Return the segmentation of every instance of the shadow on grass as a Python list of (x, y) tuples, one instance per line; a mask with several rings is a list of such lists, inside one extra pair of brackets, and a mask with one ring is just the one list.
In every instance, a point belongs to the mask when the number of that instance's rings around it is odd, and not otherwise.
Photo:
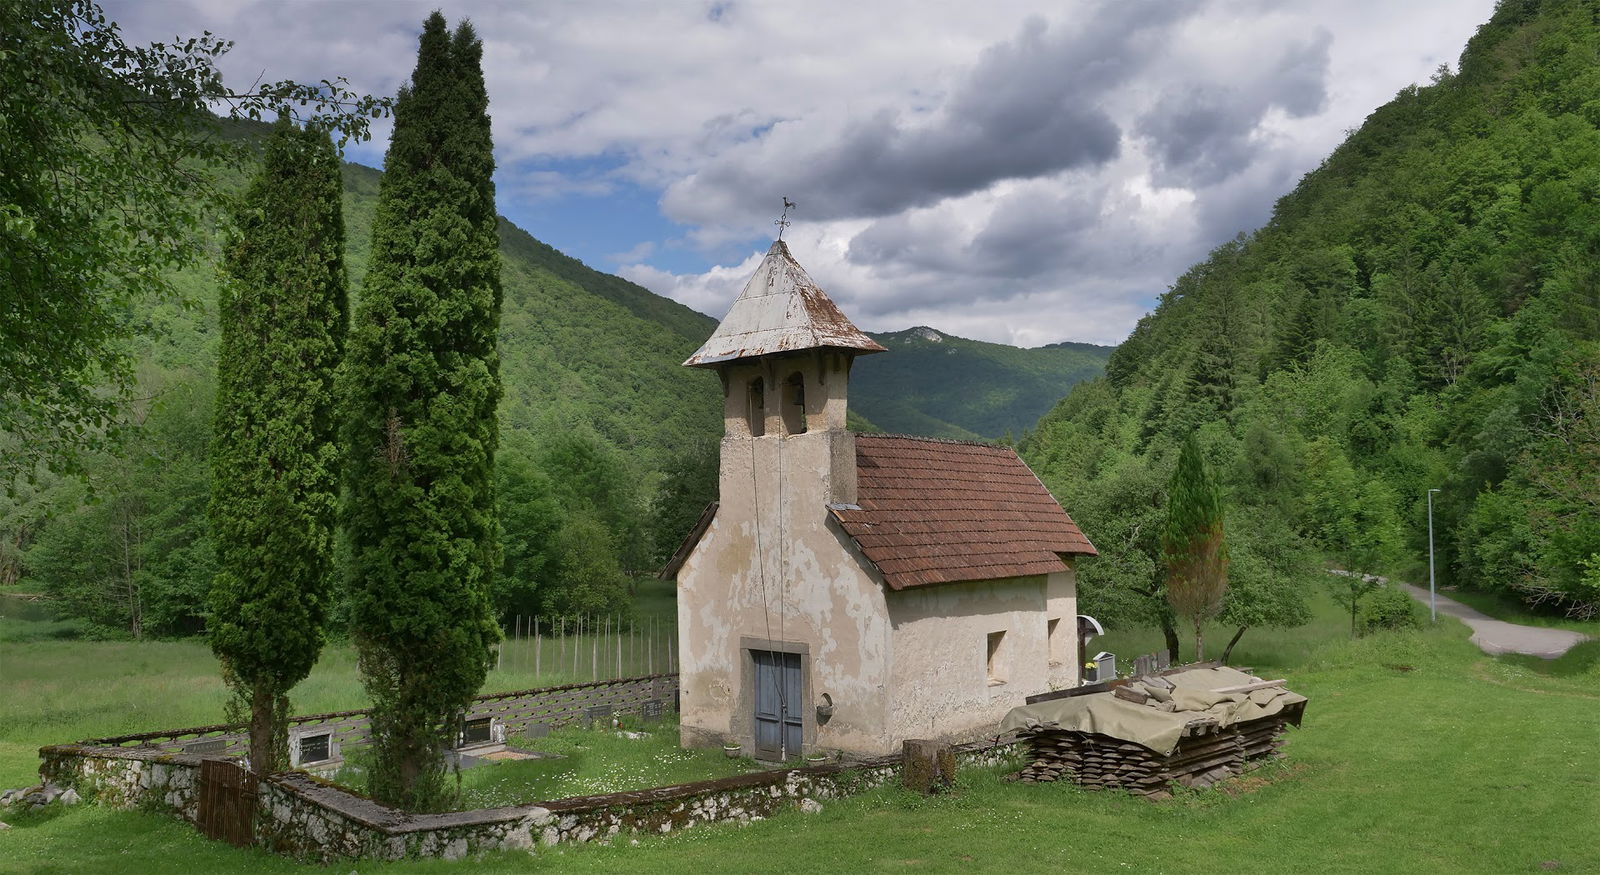
[(1600, 640), (1590, 640), (1576, 645), (1561, 657), (1551, 660), (1520, 654), (1506, 654), (1495, 657), (1498, 661), (1526, 669), (1538, 674), (1556, 677), (1572, 677), (1592, 672), (1600, 673)]

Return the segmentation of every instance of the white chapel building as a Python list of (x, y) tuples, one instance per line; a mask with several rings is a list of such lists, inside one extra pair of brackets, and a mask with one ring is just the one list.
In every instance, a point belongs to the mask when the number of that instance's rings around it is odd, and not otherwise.
[(797, 263), (782, 240), (775, 242), (715, 332), (684, 364), (718, 371), (724, 391), (725, 435), (721, 444), (719, 500), (708, 509), (663, 573), (677, 579), (682, 743), (695, 746), (733, 742), (762, 759), (784, 759), (816, 751), (868, 755), (895, 752), (907, 738), (969, 739), (993, 732), (1002, 715), (1030, 695), (1076, 685), (1080, 680), (1073, 562), (1097, 551), (1013, 449), (976, 443), (846, 431), (846, 409), (852, 360), (885, 349), (853, 325)]

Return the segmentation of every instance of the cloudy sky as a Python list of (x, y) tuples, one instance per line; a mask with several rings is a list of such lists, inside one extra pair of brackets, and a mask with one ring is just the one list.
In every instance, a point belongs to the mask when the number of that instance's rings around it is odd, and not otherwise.
[[(1066, 340), (1115, 344), (1177, 275), (1217, 244), (1265, 222), (1273, 203), (1377, 106), (1456, 57), (1492, 9), (1492, 0), (1330, 0), (1316, 4), (1236, 0), (753, 1), (749, 0), (546, 0), (514, 3), (387, 0), (112, 0), (106, 8), (135, 42), (214, 32), (238, 43), (223, 65), (230, 83), (346, 76), (357, 90), (390, 95), (410, 76), (421, 20), (437, 5), (452, 22), (469, 16), (483, 37), (496, 145), (500, 212), (556, 248), (717, 317), (723, 314), (770, 241), (783, 196), (799, 203), (785, 236), (797, 258), (863, 328), (889, 331), (924, 323), (958, 335), (1028, 346)], [(381, 167), (386, 125), (349, 158)]]

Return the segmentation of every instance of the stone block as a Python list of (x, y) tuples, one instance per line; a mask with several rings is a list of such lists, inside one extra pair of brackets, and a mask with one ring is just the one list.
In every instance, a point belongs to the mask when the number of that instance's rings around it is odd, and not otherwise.
[(947, 789), (953, 782), (956, 768), (953, 747), (948, 743), (928, 740), (908, 739), (903, 742), (902, 779), (904, 786), (916, 792), (930, 794)]

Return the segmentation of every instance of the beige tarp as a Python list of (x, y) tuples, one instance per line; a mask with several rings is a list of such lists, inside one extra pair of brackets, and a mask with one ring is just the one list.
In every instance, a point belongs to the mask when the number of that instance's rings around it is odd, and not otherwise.
[[(1043, 728), (1097, 733), (1136, 743), (1163, 755), (1169, 755), (1175, 748), (1186, 724), (1206, 717), (1226, 726), (1276, 714), (1289, 706), (1306, 702), (1305, 697), (1280, 687), (1257, 690), (1247, 693), (1216, 693), (1217, 689), (1248, 684), (1258, 679), (1232, 668), (1221, 667), (1177, 672), (1163, 677), (1175, 686), (1170, 692), (1171, 710), (1156, 697), (1141, 705), (1103, 693), (1064, 698), (1014, 708), (1001, 720), (1000, 732)], [(1148, 689), (1135, 681), (1134, 687), (1144, 692)]]

